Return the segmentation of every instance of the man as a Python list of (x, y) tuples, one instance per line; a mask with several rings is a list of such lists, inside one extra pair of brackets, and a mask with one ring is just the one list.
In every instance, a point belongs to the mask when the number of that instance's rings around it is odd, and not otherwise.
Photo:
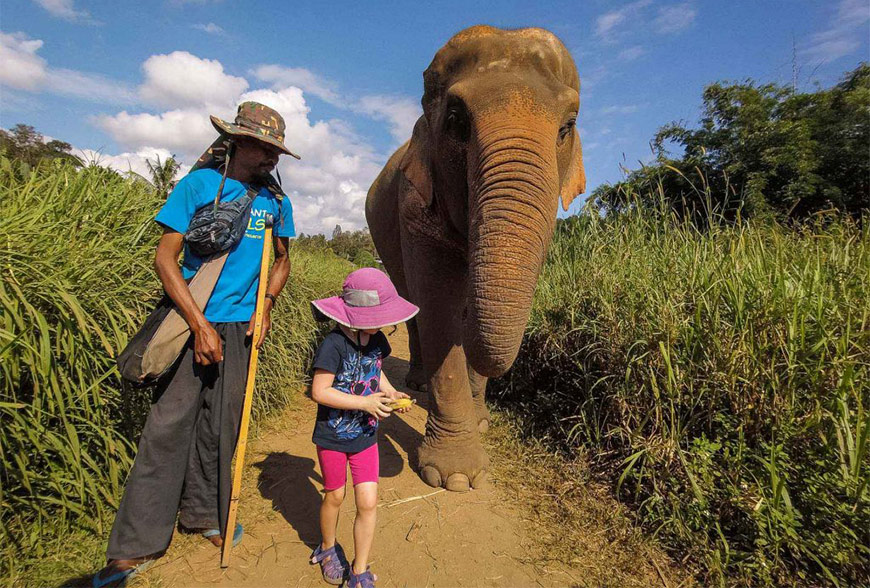
[[(299, 159), (284, 144), (284, 121), (276, 111), (254, 102), (240, 104), (234, 124), (210, 117), (220, 136), (187, 176), (179, 181), (155, 219), (165, 229), (156, 249), (155, 268), (164, 288), (190, 326), (192, 336), (175, 367), (160, 383), (140, 440), (137, 453), (109, 539), (106, 567), (93, 578), (93, 587), (123, 584), (164, 553), (169, 544), (180, 508), (179, 524), (221, 546), (227, 517), (231, 482), (231, 462), (237, 439), (249, 360), (266, 213), (274, 216), (274, 262), (269, 275), (262, 331), (255, 345), (260, 348), (270, 328), (270, 313), (289, 275), (288, 239), (295, 235), (290, 198), (277, 198), (281, 193), (271, 174), (283, 152)], [(185, 282), (204, 262), (184, 245), (184, 235), (196, 210), (211, 204), (220, 190), (222, 202), (244, 197), (249, 186), (259, 187), (244, 237), (231, 248), (206, 308), (199, 310)], [(241, 524), (228, 533), (235, 543), (242, 539)], [(177, 261), (184, 248), (182, 269)]]

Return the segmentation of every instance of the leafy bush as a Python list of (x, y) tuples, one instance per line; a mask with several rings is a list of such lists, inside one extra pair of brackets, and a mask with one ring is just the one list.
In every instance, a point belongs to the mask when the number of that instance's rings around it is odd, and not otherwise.
[[(151, 264), (160, 230), (152, 219), (163, 200), (150, 186), (97, 166), (80, 169), (61, 161), (45, 161), (34, 168), (0, 157), (0, 275), (0, 309), (0, 348), (2, 385), (0, 402), (0, 575), (15, 584), (16, 575), (45, 559), (54, 550), (68, 552), (67, 534), (85, 531), (87, 536), (106, 537), (136, 448), (134, 444), (149, 407), (150, 390), (123, 390), (113, 358), (137, 328), (161, 292)], [(291, 403), (305, 377), (317, 330), (309, 309), (309, 300), (338, 290), (351, 264), (291, 247), (292, 274), (273, 314), (273, 333), (262, 355), (255, 399), (255, 418)], [(96, 567), (102, 559), (97, 541), (87, 556)]]
[(503, 380), (493, 382), (494, 395), (526, 415), (529, 433), (569, 450), (585, 451), (602, 474), (609, 476), (621, 498), (635, 505), (640, 520), (695, 566), (704, 585), (866, 585), (870, 580), (870, 414), (870, 229), (835, 220), (796, 232), (761, 222), (742, 225), (715, 223), (703, 232), (667, 213), (637, 203), (622, 214), (586, 214), (560, 223), (537, 289), (531, 321), (516, 365)]

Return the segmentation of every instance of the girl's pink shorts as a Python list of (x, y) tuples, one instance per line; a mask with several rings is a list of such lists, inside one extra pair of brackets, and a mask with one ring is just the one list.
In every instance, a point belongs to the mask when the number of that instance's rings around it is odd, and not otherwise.
[(378, 482), (379, 476), (379, 456), (377, 442), (370, 447), (360, 452), (354, 453), (348, 453), (317, 447), (317, 454), (323, 478), (324, 490), (328, 492), (345, 486), (347, 478), (347, 464), (350, 463), (351, 475), (354, 486), (366, 482)]

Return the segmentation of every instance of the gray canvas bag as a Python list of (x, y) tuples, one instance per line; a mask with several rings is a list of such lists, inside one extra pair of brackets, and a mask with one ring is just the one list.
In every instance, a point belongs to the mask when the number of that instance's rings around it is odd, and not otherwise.
[[(164, 295), (146, 319), (142, 327), (131, 339), (115, 360), (123, 379), (137, 386), (146, 386), (154, 383), (171, 369), (190, 337), (189, 326), (168, 295)], [(205, 308), (228, 256), (227, 250), (204, 261), (197, 272), (188, 283), (188, 287), (195, 302), (201, 310)]]

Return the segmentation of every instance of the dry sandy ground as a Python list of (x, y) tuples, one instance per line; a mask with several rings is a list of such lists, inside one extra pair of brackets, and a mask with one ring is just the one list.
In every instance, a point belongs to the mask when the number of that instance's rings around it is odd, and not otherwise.
[[(378, 524), (371, 564), (379, 578), (378, 587), (517, 586), (589, 586), (618, 585), (583, 577), (583, 562), (547, 558), (545, 566), (530, 555), (541, 541), (535, 535), (534, 515), (520, 502), (523, 498), (493, 471), (490, 487), (460, 494), (434, 489), (424, 484), (412, 469), (414, 450), (422, 436), (426, 418), (425, 395), (411, 393), (419, 401), (409, 413), (392, 416), (382, 422), (380, 442), (381, 473)], [(314, 402), (302, 401), (303, 408), (288, 413), (274, 428), (264, 432), (248, 446), (247, 469), (239, 516), (246, 529), (243, 542), (234, 549), (229, 569), (220, 569), (218, 550), (200, 538), (177, 536), (170, 551), (135, 586), (237, 586), (326, 587), (318, 567), (307, 564), (309, 555), (319, 540), (318, 515), (322, 486), (314, 447), (310, 439), (315, 410)], [(402, 327), (389, 337), (395, 354), (384, 363), (392, 383), (403, 382), (408, 357), (406, 332)], [(339, 523), (338, 539), (352, 559), (353, 555), (352, 528), (354, 509), (350, 487)], [(638, 585), (666, 586), (664, 578), (638, 556)], [(608, 561), (608, 553), (595, 553), (595, 561)], [(595, 548), (608, 550), (606, 540)]]

